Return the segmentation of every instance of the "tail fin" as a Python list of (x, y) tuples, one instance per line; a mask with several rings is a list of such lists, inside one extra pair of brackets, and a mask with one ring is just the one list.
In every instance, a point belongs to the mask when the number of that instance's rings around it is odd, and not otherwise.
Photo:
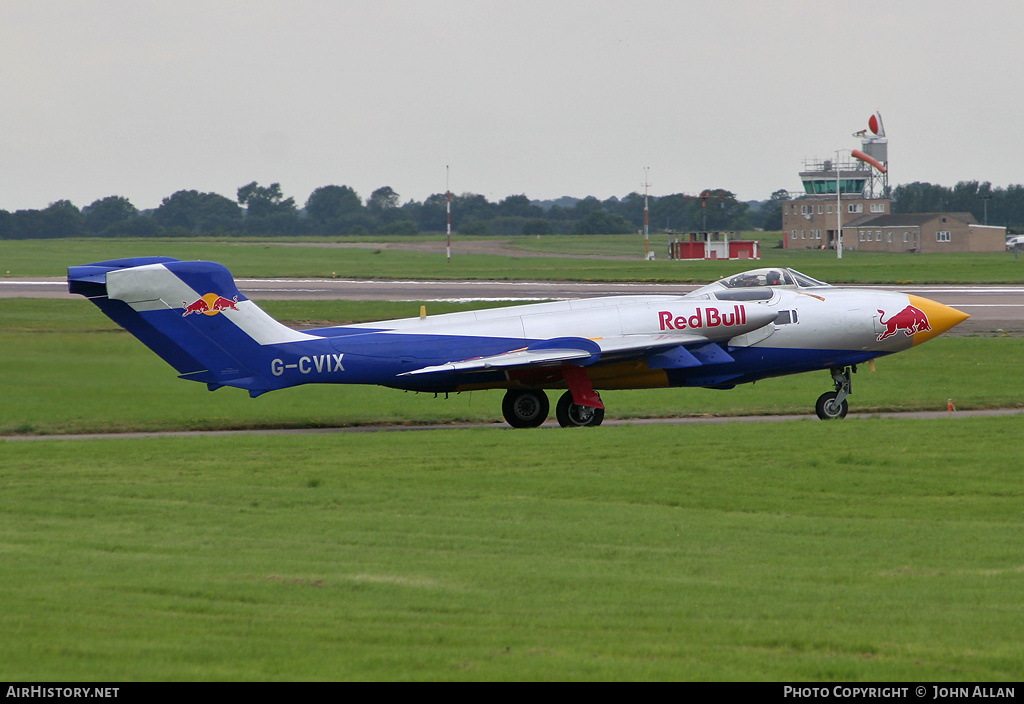
[(247, 389), (253, 397), (280, 386), (267, 372), (271, 355), (264, 346), (317, 339), (278, 323), (240, 293), (229, 271), (220, 264), (198, 261), (185, 262), (163, 256), (106, 261), (68, 268), (69, 292), (86, 296), (109, 317), (134, 335), (177, 370), (181, 378), (207, 383), (211, 391), (224, 385)]

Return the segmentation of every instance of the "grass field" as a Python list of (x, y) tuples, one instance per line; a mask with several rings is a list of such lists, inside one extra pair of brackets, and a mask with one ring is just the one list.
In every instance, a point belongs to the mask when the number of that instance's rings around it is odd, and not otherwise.
[(599, 428), (584, 432), (484, 429), (397, 433), (88, 440), (0, 441), (0, 546), (4, 577), (0, 582), (0, 678), (10, 681), (79, 680), (623, 680), (1016, 681), (1024, 666), (1021, 536), (1024, 522), (1018, 446), (1024, 421), (1020, 416), (989, 419), (802, 421), (721, 426)]
[[(788, 266), (830, 283), (1009, 283), (1024, 280), (1024, 263), (1009, 253), (913, 255), (849, 252), (839, 261), (833, 251), (762, 249), (761, 262), (668, 261), (665, 257), (668, 235), (655, 235), (650, 248), (659, 256), (655, 262), (642, 261), (643, 239), (636, 235), (566, 236), (495, 238), (488, 241), (506, 242), (513, 249), (569, 255), (592, 254), (633, 258), (618, 260), (460, 254), (459, 247), (464, 243), (456, 238), (451, 264), (444, 263), (443, 238), (432, 238), (439, 248), (436, 254), (392, 249), (333, 249), (317, 246), (341, 240), (319, 240), (307, 246), (280, 246), (274, 243), (257, 241), (166, 239), (87, 239), (11, 241), (0, 240), (0, 276), (63, 276), (68, 266), (115, 258), (156, 255), (216, 261), (228, 267), (236, 277), (265, 276), (288, 276), (455, 279), (604, 280), (706, 282), (756, 266)], [(431, 238), (416, 238), (421, 243)]]
[[(884, 419), (871, 416), (830, 423), (803, 421), (516, 431), (500, 427), (399, 432), (82, 439), (0, 439), (0, 678), (8, 681), (399, 680), (1018, 681), (1024, 668), (1024, 544), (1020, 447), (1024, 415), (991, 418)], [(454, 395), (448, 400), (372, 387), (307, 386), (249, 399), (245, 393), (180, 381), (168, 366), (85, 301), (0, 300), (0, 435), (104, 431), (360, 425), (376, 422), (498, 421), (501, 391)], [(944, 408), (948, 396), (962, 409), (1022, 405), (1022, 338), (944, 336), (857, 373), (850, 412)], [(610, 419), (663, 415), (806, 413), (831, 382), (824, 372), (756, 383), (728, 391), (678, 389), (605, 393)], [(264, 302), (269, 313), (290, 322), (323, 324), (416, 315), (418, 303)], [(114, 253), (73, 241), (59, 255), (76, 263), (151, 251)], [(298, 271), (316, 261), (305, 252), (287, 265)], [(253, 269), (268, 266), (266, 254), (251, 251)], [(459, 307), (430, 303), (432, 314)]]

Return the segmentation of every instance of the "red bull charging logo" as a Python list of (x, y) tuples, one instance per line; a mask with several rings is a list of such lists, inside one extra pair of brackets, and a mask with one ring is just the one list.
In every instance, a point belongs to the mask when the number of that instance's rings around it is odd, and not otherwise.
[(183, 300), (183, 307), (184, 309), (183, 318), (193, 313), (202, 313), (209, 316), (215, 315), (226, 309), (238, 310), (236, 305), (238, 301), (235, 295), (231, 300), (215, 293), (208, 293), (191, 303)]
[(881, 342), (901, 331), (908, 337), (919, 332), (932, 330), (926, 314), (921, 309), (909, 304), (901, 311), (891, 316), (888, 320), (884, 320), (885, 312), (879, 309), (880, 321), (886, 328), (876, 339)]

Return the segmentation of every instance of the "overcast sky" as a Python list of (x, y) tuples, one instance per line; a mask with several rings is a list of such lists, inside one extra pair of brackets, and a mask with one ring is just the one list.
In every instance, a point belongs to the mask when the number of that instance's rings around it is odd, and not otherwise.
[(123, 195), (145, 210), (181, 188), (216, 192), (234, 199), (241, 184), (277, 182), (301, 206), (317, 186), (351, 185), (364, 199), (380, 186), (391, 186), (404, 202), (444, 191), (447, 165), (453, 193), (477, 192), (495, 201), (515, 193), (540, 198), (625, 195), (642, 189), (646, 166), (653, 196), (726, 187), (743, 200), (766, 199), (776, 188), (798, 189), (802, 161), (861, 146), (853, 136), (879, 110), (888, 135), (891, 184), (925, 181), (948, 186), (970, 178), (1000, 186), (1024, 182), (1024, 92), (1019, 85), (1024, 58), (1024, 5), (1017, 0), (699, 1), (421, 0), (69, 1), (0, 0), (0, 210), (40, 208), (63, 198), (81, 207), (109, 195)]

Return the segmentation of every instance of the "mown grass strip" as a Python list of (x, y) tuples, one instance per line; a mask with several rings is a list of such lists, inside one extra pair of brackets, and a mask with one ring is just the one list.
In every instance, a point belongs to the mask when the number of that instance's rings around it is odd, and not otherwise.
[[(174, 370), (85, 301), (8, 299), (0, 303), (0, 359), (6, 403), (0, 405), (0, 433), (46, 434), (170, 430), (317, 427), (394, 423), (499, 422), (501, 390), (437, 397), (371, 386), (310, 385), (279, 391), (254, 399), (232, 388), (210, 393), (202, 385), (177, 379)], [(941, 337), (917, 348), (878, 361), (875, 374), (862, 365), (854, 379), (851, 409), (859, 413), (910, 410), (943, 410), (951, 397), (960, 410), (1021, 406), (1019, 359), (1024, 358), (1024, 338)], [(832, 386), (825, 371), (757, 382), (727, 391), (703, 389), (669, 389), (603, 392), (609, 418), (642, 418), (667, 416), (809, 414), (818, 395)], [(267, 312), (296, 323), (320, 324), (416, 314), (418, 303), (391, 303), (266, 301)], [(474, 306), (430, 303), (431, 311), (441, 312)]]
[(808, 422), (721, 427), (619, 427), (584, 432), (480, 430), (401, 434), (0, 442), (0, 541), (5, 576), (0, 582), (0, 676), (8, 680), (317, 679), (583, 679), (987, 681), (1018, 679), (1024, 656), (1020, 602), (1022, 500), (1017, 447), (1021, 417), (988, 419), (864, 420), (843, 425)]
[[(210, 394), (202, 385), (179, 380), (173, 370), (125, 332), (87, 333), (0, 333), (5, 401), (0, 407), (0, 434), (21, 433), (39, 434), (214, 429), (321, 427), (392, 423), (500, 422), (500, 390), (450, 395), (416, 394), (372, 386), (311, 385), (282, 390), (252, 400), (244, 392), (225, 388)], [(941, 338), (904, 354), (880, 360), (876, 374), (862, 366), (855, 378), (851, 410), (861, 413), (913, 410), (943, 410), (951, 397), (960, 410), (1021, 406), (1020, 386), (1007, 380), (1016, 377), (1024, 341), (1017, 338)], [(826, 371), (768, 380), (726, 391), (702, 389), (670, 389), (603, 392), (609, 419), (704, 415), (807, 414), (819, 394), (832, 388)]]
[[(669, 235), (657, 235), (650, 246), (658, 259), (643, 262), (644, 242), (639, 235), (612, 236), (566, 236), (495, 238), (515, 249), (549, 252), (566, 257), (504, 256), (460, 253), (457, 239), (450, 264), (444, 259), (443, 236), (419, 239), (437, 244), (437, 252), (403, 251), (397, 248), (331, 248), (339, 239), (281, 245), (274, 242), (207, 239), (92, 239), (0, 241), (0, 276), (63, 276), (68, 266), (124, 257), (161, 255), (185, 259), (202, 259), (223, 263), (237, 277), (266, 276), (509, 280), (569, 280), (707, 282), (757, 266), (793, 267), (829, 283), (874, 283), (895, 285), (909, 283), (1015, 283), (1024, 278), (1024, 262), (1008, 252), (941, 254), (893, 254), (849, 251), (839, 260), (832, 251), (762, 248), (760, 261), (671, 261), (666, 258)], [(593, 254), (630, 257), (626, 260), (580, 259), (567, 256)]]

